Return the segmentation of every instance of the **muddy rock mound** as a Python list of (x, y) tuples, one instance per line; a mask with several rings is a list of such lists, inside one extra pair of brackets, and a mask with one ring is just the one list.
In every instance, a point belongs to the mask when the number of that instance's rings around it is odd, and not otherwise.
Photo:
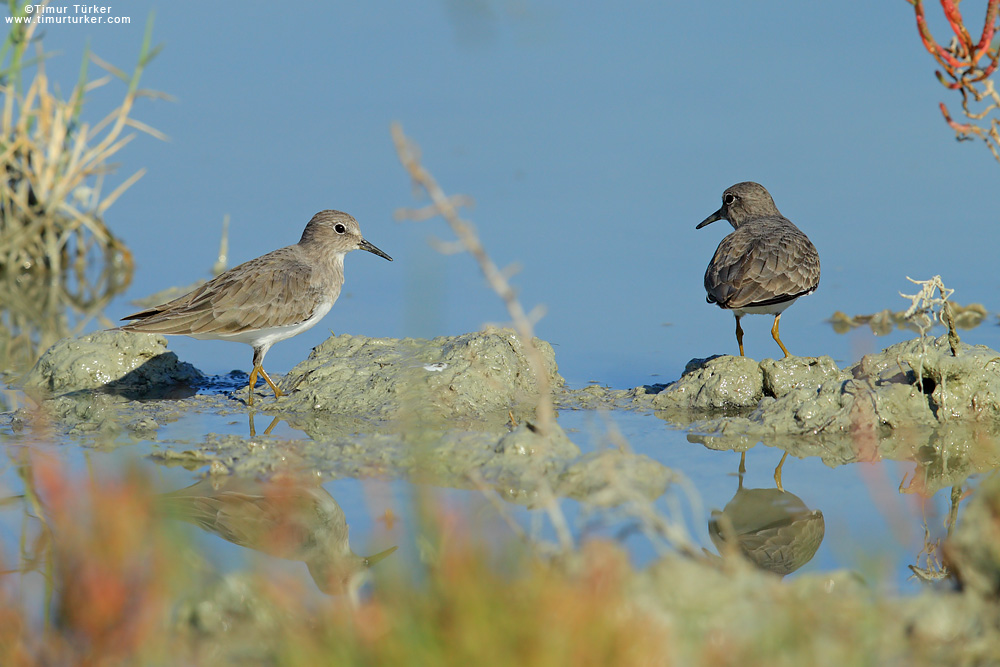
[(842, 372), (830, 356), (816, 357), (793, 357), (778, 360), (768, 359), (761, 361), (759, 365), (763, 378), (763, 393), (768, 396), (779, 398), (797, 389), (818, 387), (828, 380), (839, 378)]
[[(510, 329), (491, 329), (485, 331), (431, 339), (395, 339), (345, 335), (333, 336), (314, 349), (309, 358), (292, 369), (281, 385), (290, 394), (275, 405), (281, 411), (359, 414), (382, 420), (408, 417), (473, 418), (510, 412), (530, 417), (537, 402), (537, 384), (520, 339)], [(554, 389), (562, 386), (551, 345), (536, 338), (534, 343), (542, 353), (549, 381)]]
[(876, 412), (891, 426), (904, 426), (912, 416), (924, 423), (942, 422), (961, 419), (984, 419), (1000, 417), (1000, 353), (982, 345), (959, 344), (956, 356), (952, 352), (946, 336), (938, 338), (915, 339), (891, 346), (879, 354), (865, 356), (850, 372), (860, 381), (867, 381), (881, 400)]
[(159, 335), (133, 333), (116, 330), (105, 330), (79, 338), (67, 338), (55, 344), (43, 354), (22, 381), (26, 393), (43, 397), (56, 396), (74, 391), (100, 389), (113, 393), (139, 397), (155, 394), (158, 389), (173, 385), (194, 383), (203, 378), (202, 374), (190, 364), (180, 362), (175, 354), (166, 350), (166, 339)]
[(690, 361), (680, 379), (664, 387), (650, 399), (651, 407), (661, 410), (726, 411), (757, 408), (763, 399), (783, 397), (799, 389), (814, 390), (826, 380), (839, 378), (842, 373), (830, 357), (790, 357), (779, 360), (768, 359), (758, 362), (750, 358), (725, 355)]
[(706, 412), (717, 410), (744, 411), (747, 420), (778, 432), (799, 431), (823, 427), (848, 428), (866, 414), (871, 418), (862, 420), (891, 428), (920, 425), (929, 426), (954, 420), (1000, 418), (1000, 353), (985, 346), (960, 344), (954, 355), (946, 337), (908, 340), (864, 357), (854, 366), (841, 371), (829, 357), (795, 357), (757, 362), (748, 358), (726, 356), (692, 360), (679, 380), (669, 385), (646, 388), (646, 392), (632, 391), (636, 406), (667, 410), (674, 408)]
[(752, 407), (757, 405), (763, 396), (763, 376), (759, 363), (747, 357), (736, 357), (727, 355), (689, 361), (680, 379), (654, 396), (652, 403), (658, 409), (682, 408), (698, 410), (715, 410)]
[(983, 346), (959, 345), (958, 355), (953, 355), (946, 337), (915, 339), (894, 345), (876, 354), (866, 355), (856, 365), (816, 386), (803, 385), (763, 403), (749, 416), (750, 421), (771, 430), (832, 430), (846, 432), (885, 427), (893, 429), (936, 425), (949, 421), (986, 419), (1000, 417), (1000, 353)]
[(785, 435), (811, 435), (865, 437), (885, 437), (896, 429), (934, 428), (953, 423), (992, 424), (1000, 415), (1000, 353), (985, 346), (960, 344), (953, 355), (946, 336), (905, 341), (864, 357), (852, 367), (839, 372), (826, 358), (810, 359), (791, 358), (776, 362), (768, 360), (760, 363), (764, 377), (763, 397), (753, 409), (742, 415), (703, 419), (694, 423), (694, 428), (701, 433), (738, 433), (751, 439)]
[(577, 390), (567, 390), (556, 396), (557, 407), (569, 409), (655, 409), (661, 416), (685, 426), (719, 412), (745, 415), (768, 399), (783, 396), (801, 388), (814, 389), (825, 381), (847, 376), (830, 357), (790, 357), (779, 360), (766, 359), (760, 362), (747, 357), (718, 355), (704, 359), (696, 358), (688, 362), (680, 378), (672, 383), (647, 385), (625, 390), (618, 390), (596, 385)]

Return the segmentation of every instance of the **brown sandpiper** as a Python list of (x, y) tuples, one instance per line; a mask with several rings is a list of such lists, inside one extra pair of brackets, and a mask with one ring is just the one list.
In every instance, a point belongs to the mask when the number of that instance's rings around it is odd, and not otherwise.
[(363, 238), (357, 221), (346, 213), (326, 209), (314, 215), (306, 226), (298, 243), (276, 250), (232, 268), (187, 294), (164, 304), (121, 318), (132, 322), (122, 326), (122, 330), (170, 335), (186, 335), (197, 339), (228, 340), (249, 344), (253, 349), (253, 367), (249, 379), (249, 405), (253, 406), (253, 390), (259, 374), (279, 398), (283, 394), (262, 367), (264, 356), (273, 344), (296, 335), (314, 326), (327, 314), (339, 296), (344, 280), (344, 256), (350, 251), (362, 249), (391, 261), (391, 257)]
[(699, 229), (715, 221), (724, 219), (730, 222), (734, 230), (721, 241), (705, 273), (704, 282), (708, 301), (733, 312), (736, 320), (736, 335), (741, 356), (744, 356), (743, 335), (740, 321), (744, 314), (774, 314), (775, 318), (771, 333), (786, 357), (791, 356), (779, 337), (779, 323), (782, 312), (800, 297), (811, 294), (817, 289), (820, 279), (820, 261), (816, 249), (807, 236), (779, 212), (767, 190), (756, 182), (742, 182), (729, 187), (723, 194), (721, 208), (695, 227)]

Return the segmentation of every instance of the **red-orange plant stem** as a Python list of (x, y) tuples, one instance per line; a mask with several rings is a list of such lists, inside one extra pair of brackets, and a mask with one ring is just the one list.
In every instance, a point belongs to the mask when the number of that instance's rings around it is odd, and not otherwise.
[(946, 121), (951, 128), (957, 132), (965, 134), (972, 132), (976, 129), (970, 124), (963, 124), (953, 121), (943, 101), (939, 106), (942, 113)]
[(926, 21), (922, 0), (913, 0), (918, 30), (925, 48), (930, 52), (941, 65), (951, 71), (952, 68), (962, 68), (962, 63), (942, 47), (938, 45), (931, 34)]
[[(972, 58), (973, 62), (977, 62), (989, 49), (995, 32), (998, 13), (1000, 10), (1000, 0), (989, 0), (983, 32), (980, 40), (976, 47)], [(996, 67), (997, 58), (993, 57), (993, 67)], [(1000, 48), (997, 53), (1000, 54)]]
[(965, 53), (968, 57), (972, 51), (972, 42), (971, 37), (966, 29), (957, 3), (952, 0), (941, 0), (942, 9), (952, 29), (965, 49)]

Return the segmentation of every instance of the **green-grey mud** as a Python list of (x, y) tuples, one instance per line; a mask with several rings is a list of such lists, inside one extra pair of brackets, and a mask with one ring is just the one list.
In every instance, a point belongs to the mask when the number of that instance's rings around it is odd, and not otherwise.
[(594, 387), (570, 393), (565, 405), (571, 405), (575, 394), (585, 406), (612, 405), (619, 408), (651, 410), (665, 421), (688, 430), (688, 439), (711, 449), (745, 451), (762, 441), (800, 458), (817, 457), (830, 466), (873, 460), (918, 461), (924, 475), (922, 483), (928, 492), (961, 483), (971, 475), (1000, 467), (1000, 353), (985, 346), (960, 344), (954, 357), (946, 336), (905, 341), (864, 357), (851, 367), (839, 369), (830, 357), (792, 357), (758, 362), (748, 358), (725, 356), (692, 360), (676, 383), (619, 390)]
[[(258, 395), (257, 406), (311, 437), (277, 445), (253, 436), (209, 434), (199, 443), (162, 443), (153, 456), (193, 468), (206, 467), (215, 474), (262, 475), (293, 466), (331, 478), (397, 477), (459, 488), (488, 484), (509, 500), (533, 506), (539, 493), (616, 505), (614, 486), (653, 500), (663, 494), (674, 475), (669, 468), (645, 456), (610, 450), (583, 455), (556, 424), (544, 438), (532, 424), (536, 399), (534, 381), (520, 343), (510, 330), (492, 330), (449, 338), (392, 340), (349, 336), (331, 336), (282, 380), (285, 397)], [(71, 436), (89, 434), (104, 443), (154, 438), (160, 426), (191, 412), (245, 414), (245, 387), (228, 395), (194, 393), (203, 376), (166, 350), (164, 337), (107, 330), (78, 339), (67, 339), (46, 352), (24, 380), (25, 391), (43, 400), (44, 412), (23, 409), (12, 415), (12, 428), (21, 429), (34, 419), (52, 420)], [(552, 386), (565, 392), (550, 345), (536, 340), (546, 360)], [(172, 400), (138, 400), (149, 393)], [(122, 350), (132, 348), (135, 357), (123, 358)]]
[[(534, 507), (544, 493), (607, 506), (660, 497), (677, 476), (658, 461), (613, 448), (584, 455), (557, 425), (544, 437), (534, 423), (535, 383), (517, 337), (507, 330), (492, 330), (449, 338), (395, 340), (333, 335), (281, 380), (283, 398), (258, 390), (257, 407), (307, 433), (311, 438), (284, 442), (252, 436), (210, 434), (197, 442), (159, 442), (153, 457), (217, 475), (259, 476), (296, 466), (328, 478), (390, 477), (460, 488), (491, 487), (511, 501)], [(594, 386), (571, 391), (559, 375), (551, 346), (540, 340), (557, 409), (646, 410), (689, 432), (688, 439), (710, 448), (744, 451), (761, 440), (799, 457), (815, 456), (832, 466), (875, 458), (918, 461), (925, 491), (962, 484), (968, 476), (1000, 465), (1000, 353), (982, 346), (960, 345), (955, 356), (944, 337), (904, 341), (842, 370), (828, 357), (756, 361), (728, 356), (692, 361), (676, 383), (618, 390)], [(933, 588), (904, 599), (885, 599), (851, 572), (803, 574), (790, 581), (750, 564), (753, 548), (782, 575), (810, 557), (822, 535), (822, 515), (797, 504), (794, 496), (772, 492), (765, 502), (783, 505), (782, 529), (745, 525), (735, 499), (716, 528), (722, 559), (670, 553), (634, 576), (635, 601), (676, 633), (708, 642), (721, 635), (741, 646), (788, 645), (790, 654), (814, 655), (817, 645), (831, 647), (830, 663), (859, 654), (946, 662), (960, 650), (961, 661), (986, 662), (1000, 659), (1000, 531), (1000, 481), (982, 483), (945, 548), (947, 564), (957, 575), (962, 591)], [(246, 387), (236, 380), (226, 392), (194, 390), (212, 382), (168, 352), (161, 337), (105, 331), (50, 348), (27, 377), (24, 388), (41, 402), (42, 410), (21, 409), (8, 418), (15, 431), (43, 418), (62, 432), (107, 445), (155, 438), (161, 426), (192, 412), (245, 415)], [(201, 612), (179, 615), (178, 622), (212, 635), (211, 609), (225, 616), (240, 576), (232, 575), (191, 605)], [(811, 635), (803, 636), (803, 614), (816, 620)], [(253, 605), (247, 596), (237, 606)]]
[[(611, 451), (585, 457), (558, 427), (544, 440), (533, 429), (536, 385), (518, 338), (509, 330), (494, 330), (430, 340), (331, 336), (280, 381), (286, 395), (276, 400), (267, 389), (257, 391), (257, 406), (311, 437), (287, 445), (280, 455), (253, 437), (211, 434), (200, 443), (163, 443), (156, 456), (218, 471), (261, 475), (287, 464), (289, 451), (302, 467), (335, 477), (381, 474), (397, 477), (420, 476), (439, 485), (466, 487), (473, 476), (530, 505), (541, 480), (570, 497), (581, 498), (602, 485), (580, 471), (596, 466), (623, 467), (649, 497), (657, 497), (671, 480), (670, 470), (646, 457)], [(958, 484), (971, 474), (995, 468), (1000, 462), (1000, 353), (986, 347), (961, 344), (954, 356), (946, 337), (913, 339), (866, 356), (849, 368), (839, 369), (829, 357), (764, 360), (727, 356), (692, 360), (676, 382), (618, 391), (597, 386), (568, 390), (558, 371), (551, 345), (539, 340), (558, 409), (629, 409), (651, 411), (671, 424), (688, 429), (690, 439), (712, 449), (744, 451), (763, 441), (798, 457), (815, 456), (832, 466), (875, 458), (923, 462), (928, 490)], [(25, 391), (43, 401), (45, 416), (71, 435), (91, 433), (105, 440), (152, 437), (161, 426), (191, 412), (244, 415), (246, 392), (236, 381), (231, 394), (195, 392), (207, 379), (195, 368), (178, 360), (160, 336), (105, 331), (77, 339), (67, 339), (47, 350), (24, 380)], [(40, 415), (32, 410), (20, 410), (11, 417), (14, 429)]]

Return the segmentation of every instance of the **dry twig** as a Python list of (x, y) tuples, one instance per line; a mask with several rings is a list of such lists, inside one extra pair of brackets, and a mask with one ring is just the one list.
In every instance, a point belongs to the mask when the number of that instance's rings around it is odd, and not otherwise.
[(461, 247), (472, 255), (490, 286), (502, 299), (513, 322), (514, 329), (520, 339), (536, 382), (538, 397), (536, 411), (537, 427), (543, 437), (550, 434), (554, 416), (548, 372), (543, 356), (534, 342), (533, 326), (544, 313), (538, 307), (530, 313), (525, 311), (508, 279), (508, 272), (497, 267), (484, 248), (472, 224), (459, 216), (458, 207), (469, 202), (469, 198), (461, 195), (452, 197), (446, 195), (431, 174), (421, 165), (419, 150), (404, 134), (400, 123), (394, 123), (391, 128), (393, 139), (400, 161), (409, 174), (414, 184), (423, 189), (431, 199), (432, 205), (418, 209), (402, 209), (396, 212), (397, 218), (416, 220), (425, 220), (435, 214), (443, 217), (455, 234)]
[(907, 280), (922, 287), (918, 293), (911, 295), (900, 294), (903, 298), (911, 300), (911, 306), (903, 313), (903, 318), (913, 323), (918, 329), (922, 339), (931, 328), (936, 320), (946, 326), (948, 331), (948, 337), (953, 356), (957, 356), (960, 339), (956, 330), (955, 321), (950, 302), (948, 300), (955, 290), (946, 287), (943, 283), (940, 276), (934, 276), (931, 280), (919, 281), (907, 277)]

